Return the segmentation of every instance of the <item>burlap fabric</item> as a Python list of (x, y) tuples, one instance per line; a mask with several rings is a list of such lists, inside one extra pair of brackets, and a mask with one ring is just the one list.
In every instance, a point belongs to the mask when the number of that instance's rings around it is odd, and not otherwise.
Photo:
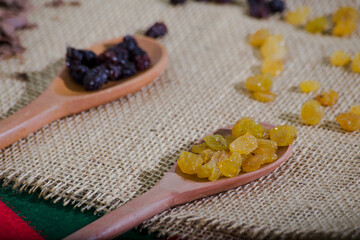
[[(216, 128), (230, 124), (243, 116), (251, 116), (258, 120), (279, 124), (287, 123), (297, 127), (299, 134), (292, 157), (273, 173), (244, 186), (170, 209), (145, 222), (142, 227), (151, 231), (193, 239), (238, 239), (242, 238), (269, 239), (360, 239), (360, 143), (359, 132), (344, 132), (335, 121), (336, 115), (349, 110), (352, 105), (360, 103), (360, 75), (351, 72), (349, 68), (332, 67), (325, 58), (334, 50), (344, 49), (353, 55), (360, 50), (359, 28), (349, 39), (307, 34), (303, 29), (295, 28), (276, 17), (265, 20), (256, 20), (245, 15), (244, 1), (234, 5), (219, 5), (191, 2), (183, 6), (170, 6), (167, 1), (147, 0), (91, 0), (83, 1), (80, 7), (49, 8), (44, 6), (45, 1), (33, 1), (35, 7), (29, 19), (38, 24), (36, 29), (23, 31), (20, 36), (27, 49), (22, 59), (12, 59), (1, 62), (0, 103), (1, 118), (5, 118), (31, 101), (43, 91), (63, 64), (65, 47), (69, 45), (84, 48), (98, 41), (140, 31), (160, 19), (168, 25), (169, 34), (160, 41), (168, 48), (170, 63), (165, 73), (150, 85), (137, 92), (102, 106), (56, 121), (1, 151), (0, 177), (4, 182), (24, 191), (40, 193), (41, 197), (55, 202), (63, 201), (64, 205), (71, 204), (84, 210), (95, 208), (97, 213), (111, 211), (151, 188), (175, 162), (180, 152), (188, 148), (195, 140)], [(263, 27), (285, 36), (288, 51), (283, 74), (275, 79), (274, 91), (279, 95), (275, 102), (265, 104), (253, 100), (242, 84), (247, 77), (258, 72), (261, 61), (258, 51), (246, 42), (247, 35)], [(316, 127), (303, 125), (298, 121), (301, 104), (315, 95), (300, 93), (297, 85), (305, 79), (316, 79), (322, 83), (322, 90), (332, 88), (339, 92), (338, 104), (326, 109), (324, 119)], [(287, 1), (289, 9), (305, 4), (311, 6), (311, 17), (332, 13), (341, 5), (359, 6), (360, 1)], [(26, 72), (29, 78), (27, 82), (13, 78), (16, 72)]]

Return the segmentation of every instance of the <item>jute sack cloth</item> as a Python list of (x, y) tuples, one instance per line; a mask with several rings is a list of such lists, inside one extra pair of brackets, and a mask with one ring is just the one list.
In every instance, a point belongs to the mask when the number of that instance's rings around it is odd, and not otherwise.
[[(170, 63), (166, 71), (151, 84), (137, 92), (96, 108), (58, 120), (1, 151), (0, 180), (22, 191), (33, 192), (46, 199), (87, 210), (94, 209), (97, 214), (113, 210), (150, 189), (176, 161), (181, 151), (189, 148), (196, 139), (217, 128), (231, 124), (243, 116), (249, 116), (261, 121), (277, 124), (290, 124), (298, 127), (298, 137), (292, 157), (273, 173), (244, 186), (170, 209), (146, 221), (141, 228), (164, 235), (195, 239), (360, 239), (360, 132), (344, 132), (334, 120), (338, 114), (349, 110), (352, 105), (360, 103), (360, 74), (352, 73), (349, 67), (332, 67), (326, 59), (335, 50), (342, 49), (353, 55), (360, 50), (359, 28), (351, 37), (339, 38), (328, 35), (311, 35), (282, 21), (278, 16), (263, 21), (246, 16), (245, 1), (234, 5), (218, 5), (189, 1), (186, 5), (174, 7), (162, 0), (82, 1), (80, 7), (65, 6), (60, 8), (44, 7), (45, 1), (33, 1), (34, 9), (29, 19), (39, 25), (37, 29), (23, 31), (20, 36), (27, 50), (22, 57), (0, 62), (0, 106), (1, 118), (7, 117), (34, 99), (43, 91), (63, 65), (66, 45), (83, 48), (96, 42), (142, 31), (156, 21), (165, 21), (170, 33), (160, 41), (168, 48)], [(244, 87), (244, 79), (259, 72), (261, 60), (258, 50), (251, 47), (245, 39), (258, 28), (268, 28), (272, 33), (284, 35), (287, 47), (287, 54), (283, 73), (274, 80), (274, 91), (278, 96), (275, 102), (265, 103), (254, 101)], [(309, 79), (319, 80), (322, 85), (321, 90), (334, 89), (339, 92), (339, 100), (334, 106), (326, 108), (322, 122), (316, 126), (305, 126), (299, 122), (300, 105), (317, 95), (301, 93), (298, 89), (299, 82)], [(311, 18), (332, 13), (341, 5), (360, 6), (360, 1), (286, 1), (290, 10), (305, 4), (311, 7)], [(19, 81), (13, 76), (20, 71), (26, 73), (30, 81)]]

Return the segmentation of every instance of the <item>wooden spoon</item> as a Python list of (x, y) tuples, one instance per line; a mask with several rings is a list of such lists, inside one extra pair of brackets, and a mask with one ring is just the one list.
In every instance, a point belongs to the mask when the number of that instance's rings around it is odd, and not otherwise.
[[(119, 81), (113, 81), (106, 84), (100, 89), (95, 91), (85, 91), (82, 86), (76, 83), (69, 75), (66, 67), (63, 68), (50, 85), (40, 96), (31, 103), (14, 114), (0, 122), (0, 149), (1, 149), (36, 131), (45, 125), (57, 119), (109, 102), (138, 90), (151, 82), (164, 71), (168, 63), (168, 55), (164, 46), (157, 41), (148, 37), (135, 35), (137, 41), (139, 46), (147, 52), (151, 60), (151, 67), (145, 71), (139, 73), (132, 77)], [(105, 50), (107, 46), (113, 45), (122, 41), (122, 37), (95, 44), (88, 48), (98, 54)]]
[[(182, 173), (176, 163), (154, 187), (147, 192), (130, 201), (124, 205), (99, 219), (81, 229), (65, 238), (65, 240), (94, 239), (111, 239), (129, 230), (153, 216), (171, 207), (231, 189), (250, 182), (268, 174), (273, 171), (289, 158), (292, 153), (293, 145), (286, 147), (279, 147), (277, 151), (278, 159), (273, 163), (264, 165), (259, 169), (253, 172), (241, 174), (232, 178), (224, 178), (211, 182), (206, 179), (200, 179), (193, 175), (189, 175)], [(224, 136), (231, 134), (232, 126), (228, 126), (207, 135), (220, 134)], [(270, 128), (275, 127), (270, 124), (265, 123), (261, 123), (263, 127)], [(203, 141), (199, 139), (198, 143)]]

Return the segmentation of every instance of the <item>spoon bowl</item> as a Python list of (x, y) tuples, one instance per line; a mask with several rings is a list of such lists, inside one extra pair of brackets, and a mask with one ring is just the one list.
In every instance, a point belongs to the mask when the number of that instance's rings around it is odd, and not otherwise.
[[(290, 145), (286, 147), (279, 147), (276, 153), (278, 157), (277, 161), (264, 165), (255, 171), (247, 173), (242, 173), (235, 177), (229, 178), (224, 177), (212, 182), (205, 179), (196, 178), (196, 175), (190, 175), (182, 173), (176, 162), (172, 167), (154, 187), (145, 193), (130, 201), (124, 205), (81, 229), (65, 238), (66, 240), (79, 239), (111, 239), (131, 229), (151, 217), (171, 207), (218, 193), (243, 185), (266, 175), (273, 171), (291, 156), (294, 147)], [(228, 126), (206, 135), (219, 134), (226, 136), (231, 133), (232, 126)], [(267, 123), (261, 123), (262, 126), (269, 129), (275, 126)], [(202, 142), (203, 138), (196, 142), (198, 143)]]
[[(120, 81), (111, 81), (98, 90), (94, 91), (86, 91), (82, 86), (70, 78), (67, 67), (63, 67), (59, 74), (53, 80), (47, 89), (35, 100), (9, 117), (0, 122), (0, 149), (5, 147), (39, 129), (45, 125), (57, 119), (76, 113), (104, 104), (134, 92), (149, 84), (164, 71), (168, 63), (168, 55), (165, 47), (154, 39), (145, 36), (135, 35), (134, 37), (137, 41), (139, 46), (147, 52), (151, 60), (150, 68), (133, 76)], [(97, 55), (110, 46), (120, 42), (123, 38), (121, 37), (95, 44), (88, 49), (94, 51)]]

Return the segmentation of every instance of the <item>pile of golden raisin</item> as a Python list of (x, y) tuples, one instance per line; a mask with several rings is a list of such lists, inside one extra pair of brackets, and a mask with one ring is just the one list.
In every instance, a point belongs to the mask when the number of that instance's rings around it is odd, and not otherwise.
[(338, 8), (338, 9), (332, 16), (331, 20), (332, 24), (330, 24), (325, 16), (318, 17), (309, 21), (308, 22), (308, 18), (310, 13), (310, 8), (303, 6), (293, 11), (290, 11), (286, 14), (285, 19), (287, 22), (295, 26), (305, 26), (305, 30), (311, 33), (322, 33), (328, 29), (332, 29), (332, 34), (340, 37), (349, 35), (356, 29), (358, 22), (359, 16), (359, 12), (355, 8), (347, 6)]
[(297, 132), (295, 127), (288, 125), (283, 125), (275, 127), (270, 130), (264, 127), (260, 124), (249, 117), (245, 117), (236, 122), (232, 129), (232, 134), (224, 136), (218, 134), (205, 136), (204, 142), (193, 146), (191, 152), (183, 151), (180, 156), (177, 162), (181, 171), (187, 174), (196, 174), (200, 178), (207, 178), (213, 182), (222, 176), (229, 177), (236, 177), (241, 171), (246, 172), (251, 172), (259, 169), (262, 165), (273, 162), (277, 159), (276, 153), (278, 146), (287, 146), (293, 143), (297, 136)]
[(286, 52), (285, 43), (282, 35), (271, 35), (268, 29), (260, 29), (250, 36), (249, 42), (252, 46), (260, 48), (260, 52), (263, 59), (261, 71), (261, 74), (250, 77), (246, 80), (246, 87), (252, 92), (252, 96), (258, 101), (267, 102), (274, 101), (276, 98), (276, 94), (271, 91), (273, 79), (273, 76), (276, 76), (282, 72), (283, 68), (283, 60), (285, 56)]

